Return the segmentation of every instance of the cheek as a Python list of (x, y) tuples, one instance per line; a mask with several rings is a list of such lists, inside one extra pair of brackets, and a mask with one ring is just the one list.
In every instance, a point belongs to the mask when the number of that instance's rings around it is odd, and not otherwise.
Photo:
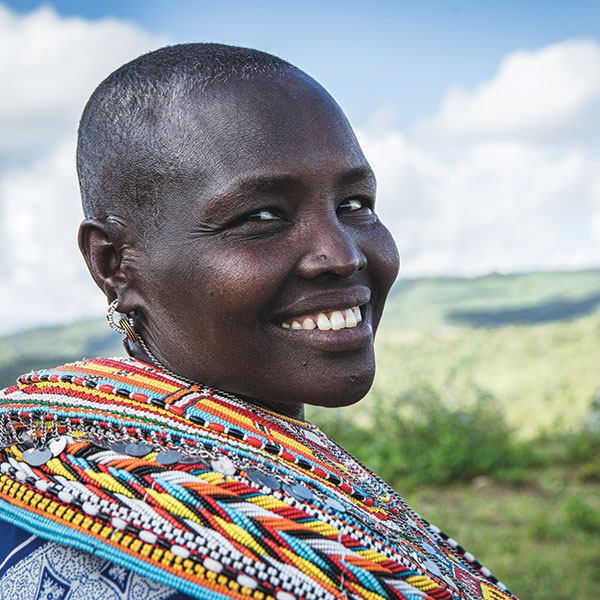
[(194, 277), (195, 285), (199, 291), (199, 295), (206, 304), (204, 311), (216, 321), (227, 323), (237, 322), (238, 326), (248, 327), (259, 323), (259, 318), (273, 300), (285, 276), (286, 270), (280, 263), (278, 253), (271, 248), (262, 252), (225, 252), (210, 262), (205, 261)]
[(399, 271), (400, 265), (400, 258), (397, 246), (389, 230), (384, 225), (380, 224), (375, 235), (373, 235), (367, 240), (368, 246), (368, 253), (367, 257), (372, 270), (377, 280), (380, 294), (384, 299), (395, 281)]

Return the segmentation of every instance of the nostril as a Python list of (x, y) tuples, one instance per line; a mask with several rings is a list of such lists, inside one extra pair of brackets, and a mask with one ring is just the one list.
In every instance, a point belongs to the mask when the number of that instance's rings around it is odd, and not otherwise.
[(346, 235), (344, 231), (334, 228), (318, 235), (312, 230), (306, 246), (298, 262), (298, 272), (302, 278), (311, 279), (322, 276), (330, 276), (347, 279), (358, 271), (365, 269), (367, 261), (366, 257), (357, 241), (350, 236)]

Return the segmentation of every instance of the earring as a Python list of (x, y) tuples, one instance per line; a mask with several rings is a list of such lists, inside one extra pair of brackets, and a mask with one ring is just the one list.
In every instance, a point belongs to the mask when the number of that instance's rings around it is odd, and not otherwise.
[(160, 362), (146, 344), (141, 336), (136, 333), (133, 326), (133, 319), (117, 311), (118, 299), (114, 299), (109, 305), (106, 316), (109, 326), (115, 331), (125, 336), (123, 343), (125, 350), (130, 356), (133, 356), (127, 342), (136, 342), (140, 344), (151, 361), (160, 369), (177, 379), (183, 380), (191, 385), (196, 383), (194, 381), (177, 374), (170, 370)]
[(106, 316), (109, 326), (115, 331), (122, 335), (126, 336), (127, 340), (133, 342), (138, 339), (137, 335), (134, 330), (130, 320), (127, 316), (117, 312), (118, 299), (114, 299), (109, 305)]

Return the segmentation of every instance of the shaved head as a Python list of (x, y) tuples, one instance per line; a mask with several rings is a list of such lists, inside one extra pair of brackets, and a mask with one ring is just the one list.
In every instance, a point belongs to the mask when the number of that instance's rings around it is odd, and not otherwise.
[(311, 79), (294, 66), (275, 56), (255, 50), (218, 44), (197, 43), (169, 46), (142, 56), (126, 64), (107, 77), (96, 89), (87, 103), (80, 122), (77, 151), (77, 168), (84, 212), (87, 218), (105, 219), (114, 216), (135, 222), (139, 229), (145, 229), (148, 224), (156, 224), (160, 221), (161, 204), (158, 199), (177, 195), (182, 165), (197, 164), (208, 150), (215, 133), (204, 135), (196, 120), (193, 131), (189, 131), (185, 108), (211, 102), (231, 80), (247, 80), (262, 76), (277, 78), (295, 76)]

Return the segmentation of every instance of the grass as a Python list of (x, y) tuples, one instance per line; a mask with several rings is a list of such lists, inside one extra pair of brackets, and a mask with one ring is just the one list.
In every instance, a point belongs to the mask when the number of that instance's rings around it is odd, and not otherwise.
[(426, 518), (439, 526), (479, 559), (520, 598), (531, 600), (593, 600), (599, 597), (600, 577), (600, 536), (597, 528), (600, 517), (600, 482), (585, 483), (573, 478), (568, 467), (549, 467), (533, 472), (531, 481), (515, 486), (485, 478), (476, 479), (471, 485), (455, 485), (440, 487), (423, 487), (409, 492), (404, 498)]
[(537, 463), (532, 444), (517, 440), (508, 427), (495, 399), (483, 393), (471, 404), (452, 406), (439, 391), (428, 385), (423, 385), (393, 397), (377, 398), (371, 403), (369, 420), (346, 419), (343, 410), (312, 409), (312, 416), (325, 432), (353, 454), (359, 457), (394, 487), (401, 485), (443, 484), (460, 481), (470, 481), (480, 475), (491, 474), (505, 480), (517, 480), (525, 477), (525, 469)]
[(313, 416), (326, 432), (379, 473), (425, 518), (440, 527), (480, 560), (520, 598), (534, 600), (597, 599), (600, 582), (600, 430), (582, 428), (576, 432), (556, 432), (523, 441), (507, 425), (493, 397), (483, 394), (471, 403), (453, 406), (453, 402), (444, 400), (443, 393), (426, 385), (391, 400), (373, 397), (369, 420), (346, 419), (339, 413), (313, 409)]
[(600, 583), (600, 432), (556, 433), (527, 441), (520, 440), (507, 426), (492, 397), (483, 396), (469, 406), (448, 407), (439, 392), (429, 387), (414, 390), (391, 405), (375, 398), (371, 422), (361, 424), (344, 419), (340, 413), (312, 410), (316, 420), (326, 432), (384, 477), (420, 514), (457, 540), (507, 585), (520, 598), (532, 600), (596, 600)]

